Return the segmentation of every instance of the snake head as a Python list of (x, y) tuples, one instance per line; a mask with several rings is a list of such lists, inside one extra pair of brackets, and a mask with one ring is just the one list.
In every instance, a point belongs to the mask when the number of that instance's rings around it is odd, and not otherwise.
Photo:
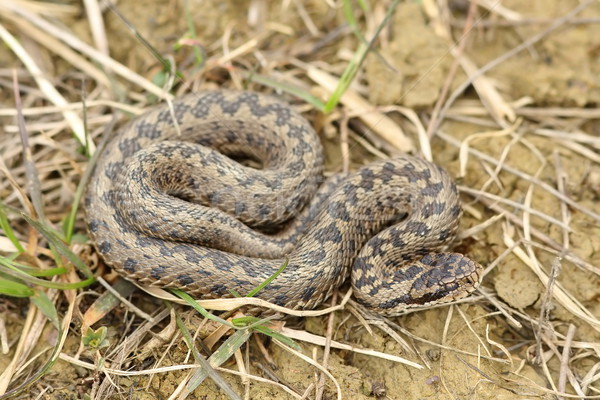
[[(369, 279), (361, 281), (353, 279), (353, 285), (357, 299), (367, 307), (377, 309), (380, 313), (388, 315), (397, 315), (409, 309), (422, 308), (452, 302), (465, 297), (476, 289), (481, 282), (483, 269), (481, 265), (465, 256), (457, 253), (430, 253), (393, 271), (379, 275), (379, 279)], [(368, 286), (364, 283), (368, 281)]]
[(481, 282), (483, 269), (481, 265), (465, 256), (457, 253), (432, 253), (426, 255), (416, 263), (422, 270), (414, 279), (411, 286), (410, 295), (412, 300), (409, 304), (413, 306), (427, 306), (434, 303), (438, 304), (451, 302), (462, 298), (473, 292)]

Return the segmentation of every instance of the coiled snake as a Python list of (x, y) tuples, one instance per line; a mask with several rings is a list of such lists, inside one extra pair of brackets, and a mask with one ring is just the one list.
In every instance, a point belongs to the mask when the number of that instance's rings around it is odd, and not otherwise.
[(108, 143), (97, 164), (87, 190), (85, 204), (89, 235), (105, 261), (125, 277), (156, 286), (179, 288), (200, 298), (231, 297), (231, 290), (245, 295), (278, 270), (287, 258), (289, 264), (278, 277), (258, 293), (258, 297), (289, 308), (313, 308), (324, 301), (350, 275), (357, 300), (378, 313), (393, 315), (409, 308), (454, 301), (473, 291), (481, 281), (482, 266), (457, 253), (432, 253), (445, 247), (453, 239), (461, 212), (458, 191), (447, 173), (434, 164), (409, 156), (377, 161), (345, 176), (338, 176), (322, 183), (322, 150), (318, 137), (306, 120), (286, 105), (268, 96), (250, 92), (215, 91), (189, 95), (173, 101), (173, 109), (162, 105), (128, 124)]

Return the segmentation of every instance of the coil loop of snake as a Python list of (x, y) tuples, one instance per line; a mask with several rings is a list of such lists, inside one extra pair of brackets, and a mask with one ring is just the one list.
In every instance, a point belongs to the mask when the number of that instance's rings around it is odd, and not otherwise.
[(128, 124), (113, 137), (101, 155), (87, 190), (85, 202), (88, 230), (97, 249), (106, 262), (126, 277), (149, 285), (182, 289), (199, 298), (231, 297), (231, 289), (244, 296), (278, 270), (287, 258), (289, 263), (280, 275), (257, 294), (259, 298), (290, 308), (311, 309), (322, 303), (350, 274), (356, 300), (380, 314), (393, 315), (411, 308), (454, 301), (473, 291), (481, 281), (482, 266), (458, 253), (436, 253), (446, 248), (455, 235), (462, 209), (456, 187), (447, 173), (438, 166), (414, 157), (404, 156), (375, 162), (347, 175), (322, 180), (323, 159), (320, 141), (308, 122), (287, 105), (271, 97), (251, 92), (215, 91), (189, 95), (173, 101), (173, 109), (162, 105)]

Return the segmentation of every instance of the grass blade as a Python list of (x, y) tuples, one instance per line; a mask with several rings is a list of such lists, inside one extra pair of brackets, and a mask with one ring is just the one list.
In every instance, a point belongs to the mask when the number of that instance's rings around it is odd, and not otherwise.
[(194, 299), (190, 295), (185, 292), (178, 289), (171, 289), (171, 292), (178, 296), (185, 301), (199, 313), (204, 317), (208, 319), (222, 324), (232, 328), (233, 329), (239, 329), (233, 324), (229, 322), (210, 313), (205, 309)]
[(36, 291), (34, 295), (31, 298), (32, 303), (49, 319), (58, 332), (61, 332), (60, 322), (57, 311), (53, 303), (44, 291)]
[(182, 333), (183, 337), (195, 360), (198, 364), (202, 365), (202, 370), (228, 395), (232, 400), (241, 400), (241, 399), (218, 373), (214, 369), (210, 364), (200, 353), (194, 345), (192, 337), (189, 331), (179, 316), (177, 315), (176, 323)]
[[(237, 350), (248, 340), (251, 334), (249, 330), (242, 330), (234, 332), (208, 359), (208, 363), (213, 367), (217, 367), (223, 364), (232, 357)], [(204, 381), (208, 375), (206, 371), (203, 369), (197, 371), (190, 380), (186, 388), (189, 394)]]
[(288, 258), (286, 260), (282, 266), (272, 275), (259, 285), (247, 294), (246, 297), (253, 297), (261, 290), (269, 284), (287, 267), (289, 263), (289, 262)]
[(72, 252), (64, 243), (57, 233), (52, 229), (47, 227), (43, 224), (22, 213), (22, 217), (30, 224), (43, 235), (46, 240), (63, 256), (88, 278), (93, 278), (93, 274), (87, 265)]
[(4, 232), (6, 236), (11, 242), (16, 249), (17, 249), (18, 253), (22, 253), (25, 251), (21, 244), (14, 233), (10, 224), (7, 217), (6, 210), (2, 201), (0, 201), (0, 228)]
[(319, 110), (323, 111), (325, 107), (325, 103), (322, 102), (319, 98), (300, 88), (283, 82), (278, 81), (266, 76), (259, 74), (251, 74), (247, 77), (252, 81), (276, 89), (280, 90), (293, 95), (312, 105)]
[[(323, 110), (326, 114), (330, 112), (337, 106), (341, 97), (349, 87), (370, 50), (372, 49), (374, 44), (382, 30), (388, 23), (394, 12), (400, 0), (394, 0), (388, 9), (384, 18), (380, 25), (379, 25), (370, 42), (362, 41), (361, 42), (358, 49), (354, 54), (351, 60), (342, 74), (338, 85), (333, 92), (326, 104)], [(350, 18), (350, 24), (354, 19), (352, 13), (347, 13), (347, 18)], [(344, 5), (349, 4), (349, 1), (345, 1)], [(356, 33), (358, 31), (354, 29)]]
[(10, 279), (5, 279), (0, 276), (0, 294), (8, 296), (21, 298), (30, 297), (34, 295), (34, 290), (27, 286), (17, 281)]

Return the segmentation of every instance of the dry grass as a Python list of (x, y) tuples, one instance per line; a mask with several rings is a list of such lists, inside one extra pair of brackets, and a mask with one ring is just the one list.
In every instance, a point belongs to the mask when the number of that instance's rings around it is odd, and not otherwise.
[[(496, 398), (478, 390), (491, 384), (491, 393), (503, 389), (517, 397), (600, 398), (600, 322), (597, 307), (578, 287), (599, 285), (598, 249), (586, 250), (573, 241), (574, 234), (598, 235), (600, 183), (598, 109), (537, 105), (532, 98), (510, 98), (487, 74), (556, 32), (599, 22), (580, 15), (595, 2), (586, 0), (558, 18), (528, 19), (515, 11), (484, 0), (459, 11), (427, 0), (421, 6), (431, 32), (445, 43), (450, 61), (436, 101), (415, 111), (409, 107), (372, 103), (366, 83), (371, 78), (362, 63), (366, 56), (386, 60), (394, 26), (386, 22), (397, 2), (378, 2), (365, 9), (344, 1), (323, 3), (316, 12), (303, 1), (282, 2), (280, 20), (266, 20), (268, 1), (250, 1), (242, 27), (226, 22), (218, 35), (199, 36), (191, 26), (178, 42), (181, 48), (165, 59), (145, 58), (145, 69), (137, 71), (139, 54), (115, 60), (110, 53), (106, 2), (86, 0), (83, 8), (22, 0), (5, 0), (0, 7), (0, 38), (7, 47), (0, 72), (1, 97), (0, 160), (0, 197), (3, 204), (0, 241), (0, 287), (7, 295), (0, 298), (0, 397), (45, 398), (69, 383), (71, 394), (94, 399), (126, 397), (134, 381), (151, 394), (164, 376), (175, 382), (171, 390), (160, 388), (164, 397), (183, 398), (209, 377), (228, 398), (250, 398), (256, 385), (271, 386), (296, 399), (369, 396), (369, 389), (356, 394), (338, 370), (340, 354), (390, 362), (380, 367), (390, 371), (401, 364), (414, 371), (431, 371), (426, 383), (444, 398), (456, 397), (456, 384), (448, 371), (463, 366), (477, 377), (470, 393), (480, 398)], [(95, 149), (112, 128), (156, 103), (186, 92), (217, 87), (251, 88), (258, 91), (273, 88), (298, 104), (331, 145), (331, 171), (347, 170), (370, 159), (414, 151), (431, 160), (445, 162), (460, 180), (470, 227), (462, 232), (463, 247), (486, 260), (485, 282), (477, 295), (434, 314), (445, 320), (436, 340), (415, 335), (407, 317), (389, 320), (369, 313), (351, 300), (351, 290), (342, 289), (319, 311), (293, 311), (251, 298), (199, 301), (200, 314), (184, 305), (190, 303), (160, 289), (141, 292), (109, 271), (88, 243), (78, 205)], [(529, 27), (517, 45), (482, 65), (468, 49), (483, 28), (488, 35), (500, 35), (503, 28)], [(520, 308), (493, 284), (511, 264), (531, 280), (522, 285), (527, 290), (542, 287), (540, 299)], [(315, 376), (299, 385), (286, 381), (284, 369), (299, 359)], [(261, 321), (249, 320), (237, 310), (243, 305), (271, 308), (275, 316)], [(426, 83), (427, 72), (395, 100), (399, 105)], [(62, 23), (75, 20), (92, 34), (85, 41)], [(134, 32), (125, 40), (145, 46), (133, 22), (119, 21)], [(57, 368), (78, 370), (78, 377), (53, 375)], [(455, 343), (464, 335), (475, 339), (469, 349)], [(452, 130), (453, 124), (469, 127), (471, 133), (461, 135)], [(277, 366), (278, 346), (291, 360)], [(514, 158), (517, 150), (531, 158), (525, 164)], [(387, 394), (373, 380), (373, 392), (384, 398)], [(216, 393), (205, 384), (195, 393)], [(387, 344), (363, 343), (373, 337)], [(185, 18), (192, 18), (191, 10), (181, 9)], [(310, 329), (313, 319), (323, 329)], [(289, 315), (287, 327), (279, 317)], [(393, 399), (405, 392), (387, 393)], [(126, 380), (145, 375), (147, 380)], [(90, 286), (93, 274), (99, 283)]]

